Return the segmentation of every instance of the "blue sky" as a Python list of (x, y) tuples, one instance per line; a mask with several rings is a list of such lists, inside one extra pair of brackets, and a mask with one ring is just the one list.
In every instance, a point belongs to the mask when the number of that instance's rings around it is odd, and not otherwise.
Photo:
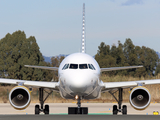
[(22, 0), (0, 0), (0, 39), (4, 37), (8, 33), (12, 33), (18, 30), (22, 30), (26, 33), (27, 37), (31, 36), (35, 36), (38, 44), (43, 55), (48, 56), (53, 56), (61, 54), (69, 54), (80, 51), (81, 40), (82, 20), (82, 9), (83, 3), (85, 3), (86, 9), (86, 52), (92, 56), (96, 54), (99, 46), (101, 42), (105, 42), (106, 44), (111, 45), (116, 44), (119, 39), (123, 44), (126, 38), (131, 38), (134, 44), (140, 46), (146, 46), (151, 48), (160, 53), (160, 0)]

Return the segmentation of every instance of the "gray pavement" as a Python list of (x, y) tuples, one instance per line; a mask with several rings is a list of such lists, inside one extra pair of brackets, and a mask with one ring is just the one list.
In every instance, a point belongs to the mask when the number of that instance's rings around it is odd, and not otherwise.
[(147, 115), (126, 115), (128, 116), (122, 115), (115, 116), (113, 115), (37, 115), (39, 116), (35, 115), (0, 115), (0, 120), (160, 120), (160, 114), (159, 116)]
[[(82, 107), (88, 107), (89, 116), (90, 115), (111, 115), (112, 113), (112, 106), (117, 103), (82, 103)], [(0, 115), (30, 115), (34, 114), (34, 107), (36, 103), (31, 103), (28, 108), (27, 108), (24, 110), (15, 110), (9, 103), (3, 104), (5, 103), (0, 103)], [(77, 106), (76, 103), (48, 103), (48, 104), (50, 107), (50, 114), (53, 115), (67, 115), (68, 109), (68, 107), (75, 107)], [(160, 111), (160, 103), (151, 103), (149, 107), (146, 109), (142, 111), (138, 111), (131, 107), (129, 103), (124, 103), (128, 108), (128, 115), (152, 115), (153, 113), (153, 111)]]

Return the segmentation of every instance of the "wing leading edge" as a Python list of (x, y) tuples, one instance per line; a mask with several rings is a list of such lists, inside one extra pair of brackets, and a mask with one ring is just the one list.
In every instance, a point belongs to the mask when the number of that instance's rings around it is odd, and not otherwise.
[(160, 79), (155, 79), (151, 80), (147, 80), (133, 81), (119, 82), (105, 82), (100, 85), (104, 88), (102, 88), (102, 92), (107, 91), (109, 91), (114, 89), (123, 88), (130, 88), (134, 87), (139, 86), (147, 85), (160, 84)]
[[(25, 86), (40, 88), (40, 87), (45, 88), (52, 89), (56, 91), (59, 91), (59, 83), (57, 82), (48, 82), (38, 81), (34, 81), (22, 80), (10, 79), (0, 78), (0, 83), (9, 84), (21, 85), (22, 87), (22, 85)], [(25, 66), (25, 67), (36, 68), (51, 70), (58, 70), (58, 67), (54, 67), (40, 66), (26, 65)]]
[(50, 82), (36, 81), (32, 81), (22, 80), (10, 79), (0, 78), (0, 83), (9, 84), (21, 85), (26, 86), (40, 88), (41, 87), (56, 90), (54, 91), (59, 91), (59, 83), (57, 82)]

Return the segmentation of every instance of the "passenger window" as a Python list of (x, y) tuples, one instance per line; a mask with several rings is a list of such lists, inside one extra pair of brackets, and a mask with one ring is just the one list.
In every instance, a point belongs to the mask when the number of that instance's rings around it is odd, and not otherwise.
[(87, 64), (79, 64), (79, 69), (88, 69), (88, 68)]
[(78, 64), (70, 64), (70, 67), (68, 68), (73, 69), (78, 69)]

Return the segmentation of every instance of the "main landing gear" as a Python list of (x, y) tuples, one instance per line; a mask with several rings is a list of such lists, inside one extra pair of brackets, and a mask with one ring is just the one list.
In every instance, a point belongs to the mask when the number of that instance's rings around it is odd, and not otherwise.
[[(126, 115), (127, 114), (127, 106), (125, 105), (122, 106), (122, 101), (123, 101), (123, 95), (122, 95), (123, 94), (123, 88), (119, 88), (117, 91), (114, 92), (111, 92), (111, 91), (108, 92), (115, 98), (116, 101), (118, 102), (118, 108), (117, 108), (117, 105), (115, 105), (113, 106), (113, 111), (112, 112), (113, 112), (113, 115), (117, 115), (118, 114), (118, 112), (122, 112), (123, 115)], [(119, 92), (119, 98), (117, 99), (114, 94), (117, 92)], [(122, 106), (122, 107), (121, 106)]]
[[(40, 107), (39, 105), (35, 105), (35, 114), (40, 114), (40, 112), (43, 112), (45, 114), (49, 114), (49, 105), (45, 105), (44, 107), (44, 103), (49, 96), (52, 92), (53, 91), (49, 92), (45, 91), (44, 89), (45, 88), (39, 88), (39, 95)], [(44, 92), (46, 92), (48, 94), (44, 99)]]
[(68, 107), (68, 114), (88, 114), (88, 107), (81, 107), (81, 99), (82, 98), (78, 97), (77, 102), (77, 107)]

